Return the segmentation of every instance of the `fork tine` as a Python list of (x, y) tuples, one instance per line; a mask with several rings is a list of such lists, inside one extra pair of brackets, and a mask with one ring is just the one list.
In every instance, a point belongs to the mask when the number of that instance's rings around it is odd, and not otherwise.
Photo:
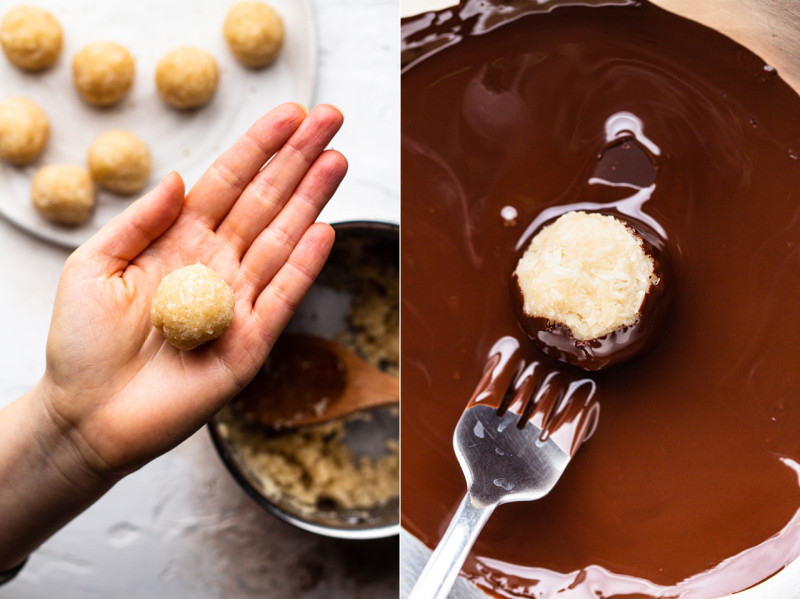
[(518, 427), (522, 428), (529, 421), (539, 428), (545, 431), (548, 423), (561, 403), (565, 393), (563, 375), (557, 371), (549, 371), (543, 378), (535, 394), (531, 395), (521, 415)]
[(523, 368), (507, 395), (507, 400), (498, 412), (499, 416), (505, 415), (506, 410), (522, 416), (531, 398), (538, 393), (546, 377), (544, 369), (540, 362), (534, 361)]
[(454, 429), (453, 446), (467, 483), (467, 491), (440, 541), (413, 587), (409, 599), (445, 599), (466, 557), (492, 511), (500, 504), (512, 501), (531, 501), (545, 496), (558, 481), (572, 456), (555, 441), (562, 438), (562, 429), (584, 434), (591, 426), (590, 421), (577, 417), (576, 410), (593, 405), (594, 387), (575, 380), (560, 369), (553, 370), (543, 362), (536, 361), (526, 364), (520, 355), (519, 342), (507, 337), (493, 347), (477, 387)]
[(484, 371), (467, 405), (485, 404), (499, 408), (506, 401), (509, 390), (513, 389), (514, 382), (518, 379), (524, 366), (523, 360), (519, 357), (520, 347), (517, 339), (510, 337), (503, 337), (491, 349), (485, 365)]
[(599, 417), (600, 405), (595, 397), (596, 384), (590, 377), (570, 382), (569, 386), (561, 403), (543, 430), (543, 434), (554, 441), (569, 457), (573, 456), (583, 442), (589, 438), (596, 428)]
[(512, 382), (505, 399), (498, 410), (498, 416), (503, 416), (507, 411), (519, 415), (516, 427), (522, 429), (529, 422), (542, 431), (538, 441), (544, 442), (552, 437), (564, 452), (572, 456), (578, 448), (593, 432), (599, 416), (599, 405), (594, 399), (596, 383), (590, 378), (575, 379), (565, 372), (558, 370), (547, 370), (543, 363), (534, 361), (523, 368), (517, 378)]

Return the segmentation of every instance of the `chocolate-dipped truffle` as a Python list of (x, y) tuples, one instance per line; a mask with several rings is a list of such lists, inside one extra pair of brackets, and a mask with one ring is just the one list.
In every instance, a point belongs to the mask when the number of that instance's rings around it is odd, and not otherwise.
[(521, 324), (527, 335), (548, 355), (588, 370), (598, 370), (634, 357), (650, 346), (664, 312), (664, 265), (652, 246), (630, 225), (611, 215), (573, 211), (564, 214), (538, 231), (519, 260), (513, 275), (513, 288)]

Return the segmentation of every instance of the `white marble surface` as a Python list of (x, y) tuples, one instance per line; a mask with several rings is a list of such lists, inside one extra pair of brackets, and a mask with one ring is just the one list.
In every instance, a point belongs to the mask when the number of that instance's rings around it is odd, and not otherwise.
[[(9, 599), (92, 598), (230, 598), (245, 597), (374, 598), (397, 597), (397, 539), (375, 542), (342, 542), (299, 531), (265, 513), (239, 490), (219, 461), (204, 429), (183, 444), (126, 479), (39, 549), (16, 580), (0, 589), (0, 597)], [(349, 158), (350, 173), (322, 217), (330, 221), (358, 219), (399, 220), (399, 28), (397, 0), (312, 0), (316, 12), (319, 61), (316, 100), (338, 105), (346, 115), (345, 126), (333, 144)], [(0, 312), (4, 317), (4, 341), (0, 346), (0, 406), (8, 403), (38, 380), (44, 366), (44, 347), (56, 285), (67, 251), (38, 240), (0, 219)]]

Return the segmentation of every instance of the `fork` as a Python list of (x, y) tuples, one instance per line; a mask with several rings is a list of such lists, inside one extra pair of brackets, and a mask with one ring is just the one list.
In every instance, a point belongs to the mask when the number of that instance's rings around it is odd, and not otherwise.
[(485, 371), (456, 426), (453, 440), (455, 452), (467, 481), (467, 491), (441, 540), (423, 569), (407, 599), (445, 599), (481, 530), (496, 507), (504, 503), (540, 499), (553, 488), (581, 443), (594, 431), (600, 406), (594, 399), (596, 383), (590, 378), (579, 379), (559, 371), (546, 371), (543, 363), (535, 362), (526, 365), (516, 358), (520, 344), (513, 337), (505, 337), (496, 343), (490, 352)]

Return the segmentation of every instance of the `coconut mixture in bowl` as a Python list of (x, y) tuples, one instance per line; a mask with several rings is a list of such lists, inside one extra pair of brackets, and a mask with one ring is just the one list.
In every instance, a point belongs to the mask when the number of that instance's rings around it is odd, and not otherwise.
[[(246, 491), (268, 510), (295, 525), (327, 535), (349, 538), (373, 538), (397, 534), (399, 481), (398, 408), (390, 406), (354, 414), (350, 417), (316, 425), (293, 428), (266, 428), (248, 417), (235, 398), (210, 424), (212, 436), (223, 460)], [(398, 228), (393, 225), (371, 222), (334, 224), (337, 236), (333, 250), (321, 274), (283, 334), (311, 334), (331, 339), (359, 354), (364, 360), (383, 371), (397, 377), (399, 369), (399, 313)], [(250, 385), (259, 384), (258, 376)]]

